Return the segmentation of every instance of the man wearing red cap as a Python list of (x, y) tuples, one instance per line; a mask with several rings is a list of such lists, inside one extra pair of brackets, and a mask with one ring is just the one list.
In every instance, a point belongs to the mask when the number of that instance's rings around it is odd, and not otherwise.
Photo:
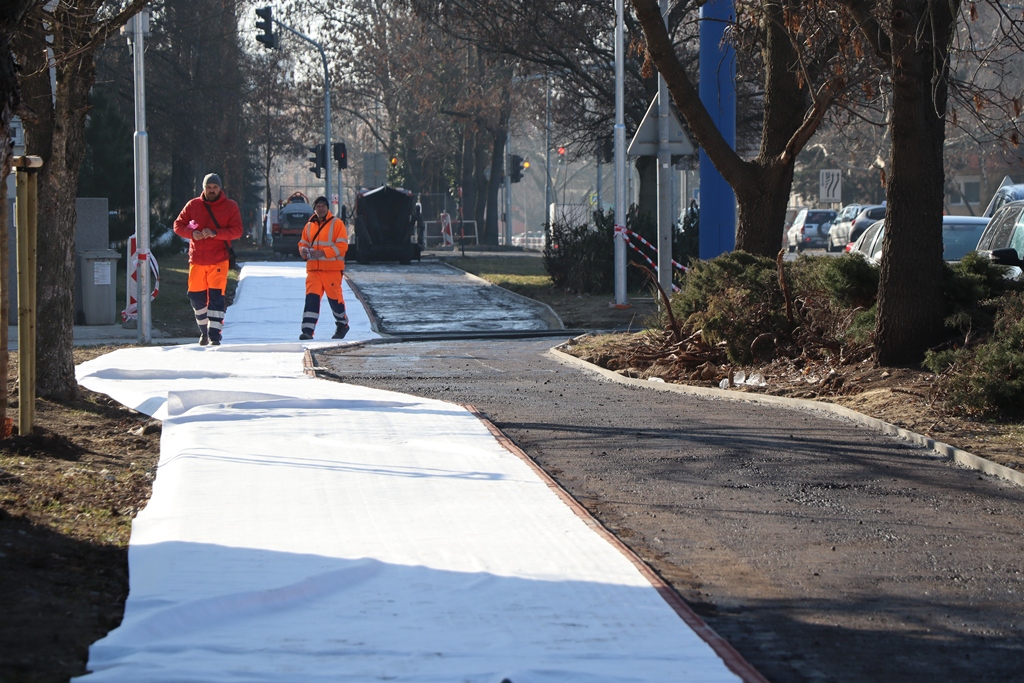
[(219, 176), (212, 172), (204, 177), (202, 194), (187, 203), (173, 224), (174, 233), (189, 241), (189, 266), (188, 295), (201, 334), (199, 342), (201, 346), (220, 344), (226, 307), (225, 297), (230, 259), (229, 248), (232, 240), (242, 237), (243, 228), (238, 205), (223, 193)]
[(304, 227), (299, 243), (299, 253), (306, 261), (306, 294), (301, 329), (300, 340), (312, 340), (319, 316), (321, 299), (325, 293), (337, 326), (332, 339), (342, 339), (350, 331), (342, 291), (342, 281), (345, 264), (344, 258), (348, 248), (347, 230), (344, 222), (330, 213), (327, 197), (321, 196), (314, 201), (314, 214)]

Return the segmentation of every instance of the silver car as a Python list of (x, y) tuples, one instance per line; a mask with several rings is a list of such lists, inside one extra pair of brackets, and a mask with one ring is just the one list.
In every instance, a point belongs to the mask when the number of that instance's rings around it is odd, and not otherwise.
[[(976, 250), (983, 233), (989, 222), (989, 218), (969, 216), (948, 216), (943, 216), (942, 227), (943, 249), (943, 260), (952, 263), (959, 261), (968, 253)], [(881, 259), (884, 235), (884, 219), (871, 225), (851, 247), (850, 251), (859, 253), (872, 263), (879, 264)]]
[(820, 248), (826, 246), (832, 223), (836, 220), (837, 212), (833, 210), (823, 210), (803, 209), (797, 216), (788, 233), (787, 245), (789, 251), (801, 251), (806, 248)]

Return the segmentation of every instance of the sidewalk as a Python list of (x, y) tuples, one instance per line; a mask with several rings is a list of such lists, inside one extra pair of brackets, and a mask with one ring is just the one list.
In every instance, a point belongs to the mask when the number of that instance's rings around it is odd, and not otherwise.
[[(248, 264), (243, 271), (234, 305), (228, 311), (224, 346), (139, 347), (123, 349), (81, 365), (77, 374), (82, 385), (163, 420), (161, 455), (152, 498), (134, 522), (129, 550), (130, 588), (122, 624), (90, 649), (88, 681), (474, 681), (495, 683), (762, 680), (733, 658), (729, 663), (683, 621), (632, 562), (567, 505), (529, 465), (503, 445), (474, 414), (456, 404), (310, 378), (302, 373), (304, 349), (338, 342), (294, 343), (294, 311), (302, 307), (301, 264)], [(352, 331), (345, 344), (376, 338), (356, 298), (346, 291)]]

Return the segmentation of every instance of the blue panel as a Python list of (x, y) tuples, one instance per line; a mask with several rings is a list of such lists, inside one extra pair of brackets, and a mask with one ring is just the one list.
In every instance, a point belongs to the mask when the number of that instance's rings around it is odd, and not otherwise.
[[(711, 0), (700, 9), (700, 79), (699, 90), (701, 99), (724, 138), (734, 149), (736, 127), (735, 54), (732, 48), (721, 43), (726, 28), (734, 21), (735, 15), (731, 0)], [(735, 194), (701, 149), (700, 156), (700, 259), (709, 259), (735, 249), (736, 216)]]

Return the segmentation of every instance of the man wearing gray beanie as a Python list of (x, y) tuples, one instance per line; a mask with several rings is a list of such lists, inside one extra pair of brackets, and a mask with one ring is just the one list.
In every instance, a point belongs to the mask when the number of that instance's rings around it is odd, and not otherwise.
[(219, 175), (212, 173), (205, 175), (202, 194), (188, 202), (174, 222), (173, 229), (176, 234), (189, 241), (189, 261), (188, 294), (201, 335), (199, 341), (200, 346), (220, 345), (226, 307), (225, 294), (229, 269), (231, 241), (242, 237), (243, 228), (238, 205), (224, 195)]

